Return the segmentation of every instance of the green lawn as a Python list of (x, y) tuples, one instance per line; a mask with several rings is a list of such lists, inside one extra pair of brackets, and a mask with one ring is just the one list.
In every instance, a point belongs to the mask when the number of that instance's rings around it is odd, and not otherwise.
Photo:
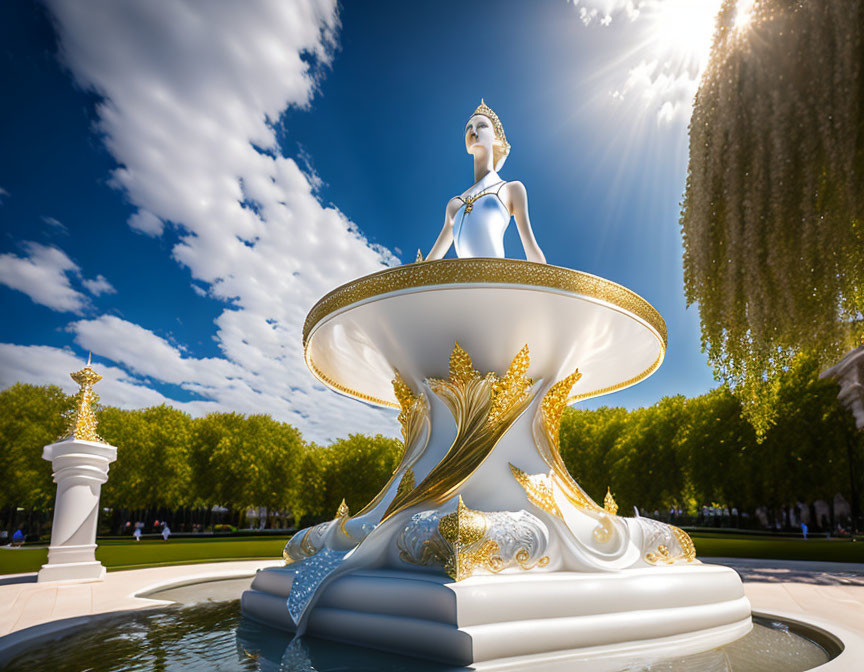
[[(270, 537), (262, 538), (235, 538), (205, 539), (145, 540), (137, 543), (125, 540), (108, 540), (100, 542), (95, 556), (111, 571), (165, 565), (253, 559), (279, 559), (286, 539)], [(696, 533), (692, 536), (699, 556), (850, 562), (864, 563), (864, 541), (812, 539), (806, 541), (798, 539), (770, 539), (707, 533)], [(19, 550), (0, 550), (0, 574), (36, 572), (47, 559), (47, 548), (30, 549), (25, 547)]]
[(806, 539), (787, 539), (757, 538), (725, 534), (695, 533), (692, 536), (698, 555), (709, 557), (727, 557), (816, 561), (829, 561), (853, 563), (864, 563), (864, 541), (852, 542), (848, 540), (816, 538)]
[[(109, 571), (121, 570), (163, 565), (188, 564), (207, 562), (256, 559), (279, 559), (286, 539), (274, 537), (254, 538), (238, 538), (201, 539), (145, 540), (140, 542), (114, 540), (100, 541), (96, 553), (96, 559), (102, 562)], [(25, 547), (18, 550), (0, 550), (0, 574), (16, 573), (37, 571), (47, 560), (47, 548), (29, 549)]]

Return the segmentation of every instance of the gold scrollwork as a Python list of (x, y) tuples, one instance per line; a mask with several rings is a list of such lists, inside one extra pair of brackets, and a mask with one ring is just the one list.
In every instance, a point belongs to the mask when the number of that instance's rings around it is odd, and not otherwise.
[(535, 436), (538, 451), (551, 470), (552, 480), (558, 487), (571, 504), (585, 510), (597, 513), (605, 513), (604, 508), (597, 505), (570, 475), (561, 457), (559, 432), (562, 415), (570, 400), (570, 390), (581, 377), (581, 373), (577, 370), (552, 386), (542, 400), (539, 416), (541, 436)]
[(675, 538), (682, 550), (682, 555), (688, 562), (693, 561), (696, 559), (695, 547), (693, 541), (685, 531), (675, 526), (670, 526), (673, 534)]
[(385, 519), (406, 508), (422, 502), (441, 504), (453, 496), (458, 488), (482, 463), (491, 452), (500, 438), (528, 405), (532, 397), (533, 381), (526, 375), (530, 359), (527, 345), (520, 350), (502, 378), (491, 372), (484, 376), (474, 369), (471, 359), (467, 352), (456, 343), (450, 356), (450, 375), (448, 379), (431, 379), (427, 381), (433, 391), (449, 407), (458, 428), (456, 438), (443, 458), (413, 491), (394, 498), (385, 514)]
[(684, 560), (688, 562), (692, 562), (696, 559), (695, 548), (692, 540), (686, 532), (675, 526), (669, 526), (669, 528), (675, 540), (681, 549), (681, 553), (673, 555), (667, 546), (663, 544), (658, 545), (656, 552), (650, 552), (645, 554), (645, 560), (652, 564), (660, 564), (658, 563), (672, 564), (680, 560)]
[(398, 485), (395, 497), (399, 498), (404, 497), (415, 488), (415, 477), (413, 469), (409, 468), (404, 473)]
[(300, 548), (303, 554), (307, 557), (315, 555), (320, 549), (313, 544), (311, 538), (312, 529), (308, 529), (300, 541)]
[(471, 576), (477, 568), (484, 568), (495, 573), (502, 570), (505, 562), (501, 559), (499, 545), (494, 540), (484, 539), (488, 528), (487, 518), (484, 513), (470, 509), (465, 504), (459, 495), (456, 511), (441, 517), (438, 527), (439, 533), (450, 546), (451, 550), (444, 564), (444, 568), (448, 575), (456, 581), (460, 581)]
[(530, 553), (524, 548), (517, 551), (515, 558), (520, 568), (524, 570), (530, 570), (538, 567), (542, 568), (548, 565), (550, 561), (549, 556), (544, 556), (540, 558), (535, 562), (531, 562)]
[(403, 444), (403, 452), (401, 460), (386, 484), (372, 500), (356, 514), (354, 518), (364, 515), (376, 507), (390, 491), (392, 485), (397, 478), (401, 478), (393, 499), (398, 499), (413, 490), (415, 483), (412, 467), (425, 450), (429, 436), (427, 431), (425, 444), (421, 441), (424, 428), (428, 429), (429, 419), (429, 405), (425, 393), (415, 394), (397, 371), (393, 383), (395, 397), (399, 402), (400, 412), (398, 418), (402, 428)]
[(586, 273), (552, 265), (508, 259), (474, 258), (437, 260), (391, 268), (359, 278), (337, 288), (320, 299), (308, 314), (303, 327), (303, 344), (307, 344), (311, 331), (319, 322), (332, 313), (357, 302), (391, 292), (428, 286), (459, 284), (512, 284), (542, 287), (575, 293), (605, 302), (634, 315), (649, 325), (657, 334), (663, 351), (667, 342), (667, 330), (663, 318), (649, 303), (632, 291), (611, 281)]
[(548, 540), (546, 528), (539, 519), (523, 510), (516, 512), (482, 512), (468, 508), (459, 495), (456, 510), (441, 516), (436, 510), (416, 513), (397, 540), (401, 560), (412, 564), (441, 567), (454, 580), (459, 581), (469, 577), (479, 570), (497, 573), (508, 568), (527, 570), (546, 567), (551, 560), (542, 554)]
[(511, 472), (518, 483), (522, 486), (525, 491), (529, 501), (536, 506), (550, 514), (563, 519), (562, 514), (554, 499), (550, 476), (544, 474), (530, 475), (510, 463)]

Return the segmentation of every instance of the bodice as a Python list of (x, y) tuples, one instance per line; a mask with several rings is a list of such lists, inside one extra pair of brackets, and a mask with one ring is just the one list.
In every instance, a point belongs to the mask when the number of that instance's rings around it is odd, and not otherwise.
[(480, 182), (470, 195), (458, 198), (463, 202), (454, 216), (454, 226), (453, 231), (455, 251), (459, 258), (482, 257), (505, 258), (503, 238), (510, 219), (510, 213), (501, 200), (499, 194), (506, 182), (502, 181), (486, 186)]

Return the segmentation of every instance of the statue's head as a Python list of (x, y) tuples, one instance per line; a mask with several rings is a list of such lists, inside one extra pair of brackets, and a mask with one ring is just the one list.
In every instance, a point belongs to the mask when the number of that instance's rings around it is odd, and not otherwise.
[(507, 141), (502, 124), (493, 110), (481, 99), (481, 104), (475, 110), (466, 124), (465, 135), (466, 149), (469, 154), (474, 154), (478, 147), (482, 147), (493, 153), (493, 166), (495, 171), (500, 170), (510, 152), (510, 145)]

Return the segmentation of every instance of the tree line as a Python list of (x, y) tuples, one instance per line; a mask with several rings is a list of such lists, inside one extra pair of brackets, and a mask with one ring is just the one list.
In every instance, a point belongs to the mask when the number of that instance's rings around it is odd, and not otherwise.
[[(676, 509), (696, 517), (703, 506), (716, 505), (751, 513), (763, 506), (772, 520), (781, 520), (783, 508), (823, 500), (831, 506), (837, 493), (860, 510), (864, 461), (864, 441), (851, 416), (837, 401), (837, 384), (819, 378), (816, 362), (801, 358), (777, 379), (778, 421), (759, 441), (738, 400), (725, 386), (691, 399), (673, 395), (641, 410), (605, 407), (594, 410), (567, 409), (561, 423), (561, 453), (573, 476), (599, 502), (609, 486), (625, 516), (636, 506), (648, 512)], [(260, 509), (268, 527), (284, 528), (331, 518), (343, 497), (354, 512), (371, 500), (396, 467), (402, 452), (401, 441), (389, 437), (354, 434), (325, 446), (304, 440), (298, 429), (265, 415), (214, 413), (198, 418), (164, 405), (140, 410), (99, 409), (99, 433), (119, 451), (102, 491), (102, 532), (121, 533), (127, 521), (168, 520), (175, 532), (222, 523), (243, 526), (248, 509)], [(66, 426), (62, 415), (72, 407), (72, 399), (57, 387), (18, 384), (0, 392), (0, 523), (6, 530), (23, 522), (31, 535), (49, 521), (55, 493), (50, 464), (41, 458), (42, 447), (57, 440)]]
[(570, 471), (589, 493), (599, 498), (610, 486), (623, 514), (636, 507), (651, 512), (678, 509), (695, 518), (705, 505), (752, 514), (761, 506), (771, 526), (784, 520), (783, 513), (800, 503), (809, 507), (811, 520), (816, 520), (812, 503), (822, 500), (831, 510), (831, 528), (834, 522), (834, 496), (839, 493), (850, 506), (853, 519), (860, 515), (864, 485), (864, 434), (856, 429), (853, 416), (837, 399), (838, 387), (834, 381), (820, 378), (817, 360), (801, 356), (773, 381), (777, 422), (760, 437), (743, 413), (741, 401), (724, 385), (697, 397), (670, 396), (645, 409), (601, 408), (594, 411), (567, 409), (561, 424), (561, 453)]

